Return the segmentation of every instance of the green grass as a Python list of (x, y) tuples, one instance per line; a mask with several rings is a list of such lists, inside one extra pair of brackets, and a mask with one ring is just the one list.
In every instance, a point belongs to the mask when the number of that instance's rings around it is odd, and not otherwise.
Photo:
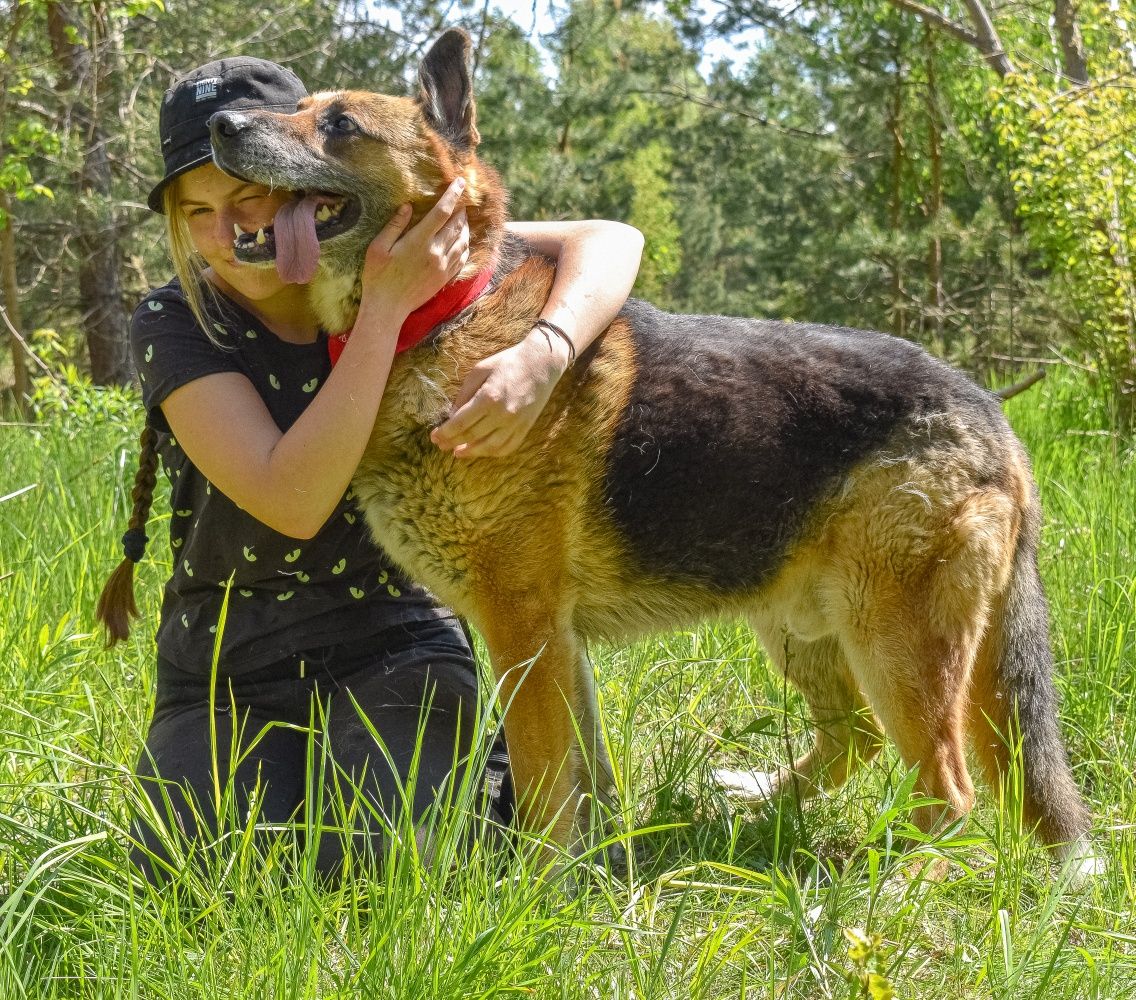
[[(1053, 608), (1063, 720), (1076, 772), (1093, 808), (1096, 839), (1108, 872), (1084, 886), (1062, 884), (1047, 858), (1019, 831), (1012, 802), (1000, 807), (985, 792), (969, 825), (915, 847), (908, 841), (911, 779), (890, 750), (833, 797), (770, 815), (739, 813), (708, 780), (711, 766), (769, 766), (800, 747), (805, 733), (799, 702), (774, 675), (746, 629), (722, 626), (597, 653), (601, 694), (623, 792), (635, 863), (627, 880), (579, 865), (552, 871), (531, 850), (513, 858), (481, 851), (459, 864), (446, 864), (464, 829), (458, 812), (439, 818), (437, 859), (395, 849), (379, 879), (321, 887), (281, 845), (262, 860), (239, 837), (220, 854), (212, 879), (189, 866), (160, 894), (141, 883), (126, 861), (129, 802), (137, 795), (129, 772), (141, 746), (152, 695), (152, 632), (167, 556), (160, 541), (139, 571), (145, 621), (127, 645), (106, 653), (93, 629), (93, 604), (124, 526), (136, 435), (129, 401), (87, 392), (44, 412), (37, 426), (0, 426), (0, 690), (0, 998), (532, 997), (581, 998), (869, 997), (862, 975), (873, 971), (876, 995), (917, 998), (1121, 998), (1136, 995), (1136, 791), (1132, 778), (1136, 692), (1136, 482), (1131, 445), (1109, 433), (1107, 415), (1088, 385), (1070, 376), (1050, 380), (1011, 403), (1009, 415), (1032, 452), (1047, 511), (1041, 562)], [(948, 858), (944, 880), (925, 879), (920, 859)], [(149, 534), (164, 535), (160, 501)]]

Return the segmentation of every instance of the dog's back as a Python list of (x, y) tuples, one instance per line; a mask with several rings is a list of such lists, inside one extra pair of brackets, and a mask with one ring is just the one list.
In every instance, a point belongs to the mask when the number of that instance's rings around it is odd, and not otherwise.
[(843, 489), (857, 464), (908, 457), (917, 465), (918, 452), (951, 445), (966, 423), (970, 440), (953, 444), (967, 453), (955, 459), (988, 466), (991, 478), (1004, 466), (1008, 429), (993, 397), (913, 344), (875, 332), (740, 318), (671, 315), (639, 301), (623, 310), (630, 324), (635, 360), (634, 383), (608, 452), (605, 504), (642, 570), (675, 582), (697, 583), (725, 592), (757, 586), (771, 578), (824, 502)]

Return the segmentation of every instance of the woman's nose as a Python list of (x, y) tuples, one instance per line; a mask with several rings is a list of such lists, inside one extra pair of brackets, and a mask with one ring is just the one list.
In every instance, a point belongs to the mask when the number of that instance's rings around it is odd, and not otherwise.
[(235, 237), (235, 232), (234, 225), (237, 221), (234, 213), (230, 211), (221, 211), (217, 213), (217, 230), (216, 237), (219, 242), (224, 243), (232, 243)]

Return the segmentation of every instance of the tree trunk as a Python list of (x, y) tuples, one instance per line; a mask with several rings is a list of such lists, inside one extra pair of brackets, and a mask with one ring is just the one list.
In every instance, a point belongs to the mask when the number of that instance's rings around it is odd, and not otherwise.
[(1076, 18), (1076, 9), (1073, 0), (1054, 0), (1054, 19), (1063, 56), (1063, 69), (1066, 80), (1077, 86), (1088, 85), (1088, 72), (1082, 37)]
[(926, 202), (926, 211), (931, 234), (929, 241), (927, 260), (928, 288), (927, 303), (931, 321), (931, 332), (935, 342), (946, 355), (952, 346), (946, 340), (944, 317), (943, 256), (941, 236), (939, 230), (943, 202), (941, 121), (939, 113), (934, 38), (930, 27), (926, 25), (924, 41), (926, 56), (926, 84), (930, 170), (930, 188)]
[[(71, 130), (81, 144), (83, 160), (77, 179), (77, 214), (78, 284), (81, 320), (88, 348), (92, 381), (99, 385), (126, 384), (131, 378), (127, 344), (128, 318), (121, 281), (124, 257), (119, 240), (120, 225), (112, 191), (112, 174), (106, 147), (109, 138), (100, 121), (104, 116), (100, 103), (107, 91), (107, 8), (104, 2), (81, 4), (52, 2), (47, 5), (48, 30), (53, 54), (60, 71), (60, 88), (72, 90)], [(85, 26), (80, 16), (85, 12), (90, 22)]]
[(4, 217), (3, 226), (0, 230), (0, 289), (3, 295), (4, 312), (7, 323), (3, 325), (4, 332), (10, 342), (14, 375), (14, 397), (18, 408), (23, 409), (30, 394), (30, 384), (25, 347), (18, 337), (23, 335), (19, 305), (14, 232), (10, 200), (6, 192), (0, 189), (0, 210)]
[(902, 215), (902, 181), (905, 146), (902, 131), (904, 68), (901, 34), (897, 33), (894, 55), (895, 72), (893, 84), (892, 97), (888, 111), (887, 127), (892, 137), (892, 155), (890, 169), (889, 222), (896, 249), (892, 265), (892, 325), (895, 336), (906, 337), (907, 315), (906, 291), (904, 285), (904, 256), (901, 237)]

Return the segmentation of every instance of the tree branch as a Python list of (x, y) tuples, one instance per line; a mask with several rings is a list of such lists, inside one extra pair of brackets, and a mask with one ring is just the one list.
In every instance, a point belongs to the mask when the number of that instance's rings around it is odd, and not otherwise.
[(890, 0), (894, 5), (917, 16), (926, 23), (947, 33), (975, 48), (979, 47), (979, 37), (964, 26), (950, 19), (936, 11), (914, 0)]
[(1039, 369), (1021, 381), (1005, 387), (996, 391), (996, 395), (1003, 401), (1007, 400), (1025, 391), (1046, 377), (1046, 373), (1045, 369)]
[(1015, 71), (1014, 67), (1004, 49), (992, 19), (980, 0), (963, 0), (977, 29), (979, 48), (988, 63), (1003, 77)]
[(990, 66), (1002, 77), (1014, 72), (1014, 67), (1002, 46), (1000, 38), (991, 18), (980, 0), (963, 0), (970, 14), (976, 30), (971, 30), (916, 0), (889, 0), (894, 6), (916, 15), (927, 24), (947, 33), (979, 51)]

